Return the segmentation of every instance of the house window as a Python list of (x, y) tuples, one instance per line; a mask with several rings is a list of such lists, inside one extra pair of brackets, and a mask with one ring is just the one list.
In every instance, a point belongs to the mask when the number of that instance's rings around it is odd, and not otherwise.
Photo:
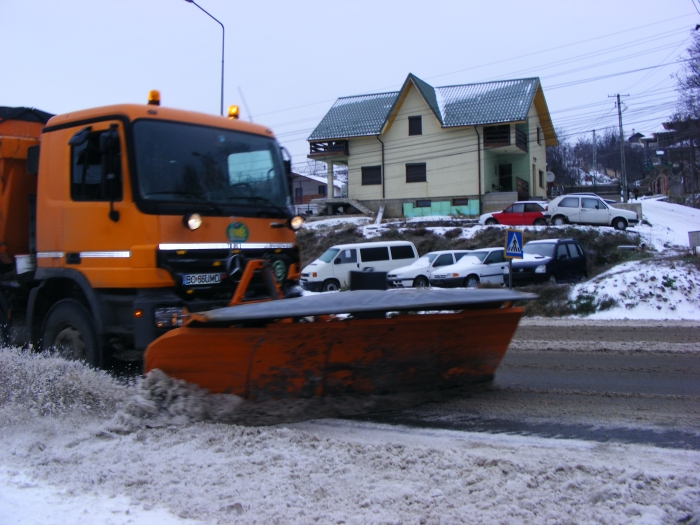
[(422, 135), (422, 116), (408, 116), (409, 130), (409, 136), (416, 135)]
[(414, 206), (414, 208), (431, 207), (431, 201), (429, 200), (417, 200)]
[(536, 135), (537, 139), (537, 143), (540, 144), (541, 144), (541, 128), (539, 127), (537, 127), (537, 133)]
[(325, 195), (327, 195), (327, 186), (325, 185), (319, 185), (318, 188), (318, 194)]
[(454, 198), (456, 199), (452, 199), (452, 206), (465, 206), (469, 204), (469, 199), (467, 198)]
[(426, 163), (411, 163), (406, 165), (406, 183), (422, 182), (426, 182), (427, 179), (426, 174)]
[(368, 167), (362, 167), (361, 170), (362, 185), (377, 185), (381, 184), (381, 166), (370, 166)]
[(545, 187), (544, 182), (545, 178), (544, 177), (544, 172), (541, 170), (539, 170), (539, 186), (540, 188), (544, 188)]

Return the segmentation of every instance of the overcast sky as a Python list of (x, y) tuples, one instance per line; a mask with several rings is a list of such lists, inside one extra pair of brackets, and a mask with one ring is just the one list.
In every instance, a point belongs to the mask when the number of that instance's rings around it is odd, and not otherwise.
[[(564, 139), (617, 124), (617, 112), (611, 95), (623, 93), (623, 123), (628, 137), (633, 129), (647, 135), (662, 129), (661, 124), (673, 111), (676, 99), (674, 74), (681, 66), (674, 63), (683, 56), (700, 16), (692, 0), (534, 0), (469, 1), (465, 0), (354, 0), (350, 2), (325, 2), (301, 0), (198, 0), (198, 4), (220, 20), (226, 28), (224, 105), (239, 104), (243, 118), (268, 125), (292, 154), (295, 164), (306, 163), (307, 138), (338, 96), (398, 90), (410, 72), (434, 86), (540, 76), (555, 127)], [(149, 89), (160, 89), (164, 106), (218, 114), (220, 105), (222, 27), (195, 6), (184, 0), (0, 0), (0, 62), (2, 66), (0, 105), (35, 107), (53, 114), (113, 103), (145, 103)]]

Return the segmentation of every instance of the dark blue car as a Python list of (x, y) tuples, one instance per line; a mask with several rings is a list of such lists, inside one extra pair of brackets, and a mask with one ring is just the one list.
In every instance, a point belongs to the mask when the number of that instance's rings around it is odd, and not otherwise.
[(548, 239), (527, 242), (523, 247), (523, 253), (528, 255), (522, 259), (513, 259), (512, 266), (512, 281), (514, 285), (522, 285), (546, 282), (554, 283), (571, 282), (579, 282), (587, 277), (587, 270), (586, 257), (580, 244), (575, 239)]

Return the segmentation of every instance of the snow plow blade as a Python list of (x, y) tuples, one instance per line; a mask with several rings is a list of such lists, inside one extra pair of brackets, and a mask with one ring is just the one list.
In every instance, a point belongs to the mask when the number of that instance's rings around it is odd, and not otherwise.
[[(408, 289), (386, 291), (362, 290), (237, 305), (193, 315), (186, 326), (170, 331), (148, 346), (144, 359), (144, 373), (157, 368), (172, 377), (194, 383), (212, 392), (233, 394), (252, 401), (344, 395), (371, 395), (443, 389), (487, 381), (492, 378), (513, 336), (522, 313), (522, 308), (511, 306), (514, 301), (534, 299), (535, 295), (500, 289)], [(340, 319), (336, 314), (350, 314), (347, 318)]]

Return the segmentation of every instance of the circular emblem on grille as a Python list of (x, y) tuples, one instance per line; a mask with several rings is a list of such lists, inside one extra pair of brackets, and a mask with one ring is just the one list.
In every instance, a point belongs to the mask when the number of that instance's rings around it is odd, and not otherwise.
[(286, 276), (287, 269), (285, 263), (280, 260), (275, 260), (271, 265), (272, 271), (275, 277), (278, 281), (282, 281)]
[(249, 235), (249, 231), (246, 225), (240, 222), (233, 222), (228, 225), (226, 230), (226, 234), (228, 239), (233, 243), (241, 243), (247, 240)]

